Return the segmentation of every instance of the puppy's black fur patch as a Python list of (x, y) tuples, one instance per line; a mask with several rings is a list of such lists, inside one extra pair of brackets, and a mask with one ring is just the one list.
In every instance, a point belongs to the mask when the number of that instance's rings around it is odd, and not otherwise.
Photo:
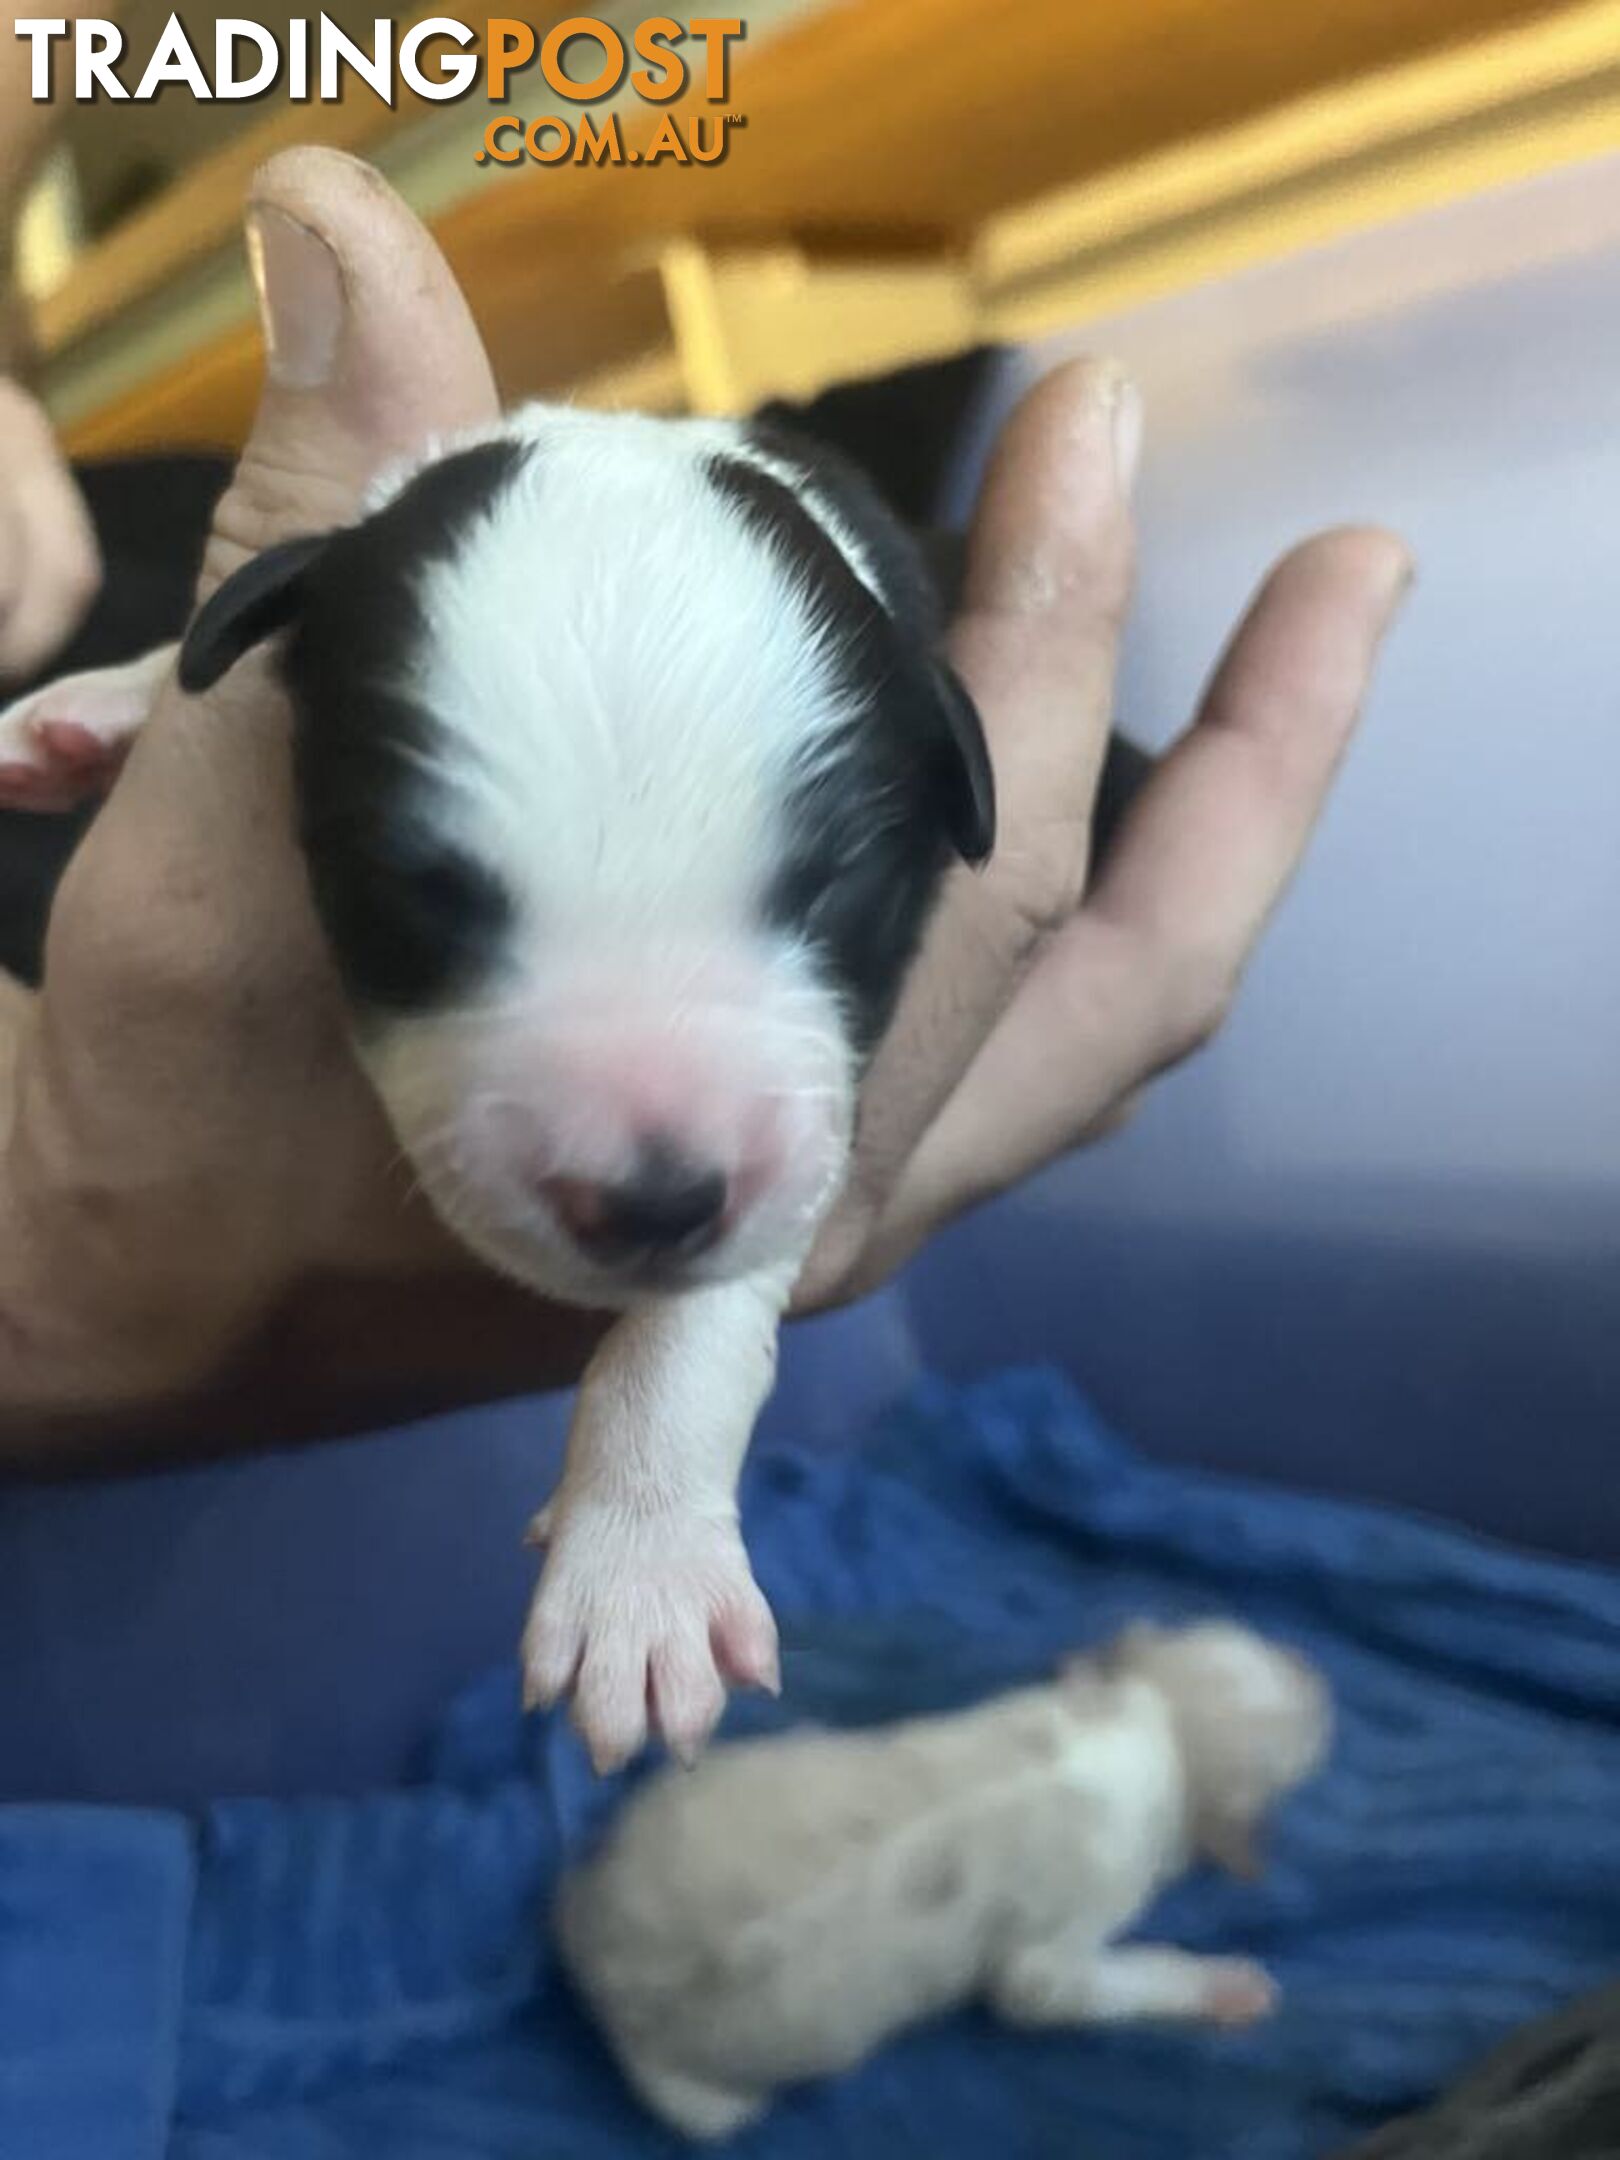
[[(870, 1051), (888, 1022), (951, 854), (982, 861), (994, 841), (993, 779), (978, 713), (943, 656), (940, 606), (918, 549), (862, 476), (834, 453), (774, 428), (750, 430), (750, 442), (795, 479), (791, 485), (743, 457), (717, 455), (708, 465), (712, 484), (733, 501), (810, 596), (831, 635), (854, 720), (832, 756), (817, 763), (783, 804), (782, 856), (764, 900), (767, 920), (802, 934), (842, 997), (858, 1050)], [(801, 484), (857, 540), (872, 567), (882, 598), (868, 588), (800, 492)]]
[(305, 575), (322, 557), (332, 536), (324, 533), (291, 539), (262, 551), (226, 581), (203, 603), (187, 630), (178, 656), (177, 679), (182, 690), (193, 695), (209, 689), (249, 650), (285, 628), (303, 606)]
[(433, 784), (424, 769), (439, 748), (439, 724), (406, 688), (406, 662), (428, 635), (417, 597), (419, 572), (455, 553), (470, 525), (489, 512), (533, 456), (532, 446), (502, 440), (463, 450), (421, 471), (390, 503), (359, 526), (336, 534), (306, 577), (303, 603), (283, 649), (282, 669), (296, 708), (295, 772), (302, 839), (316, 904), (349, 996), (360, 1016), (424, 1009), (458, 995), (497, 969), (511, 918), (511, 900), (490, 868), (449, 846), (427, 798)]
[(469, 525), (492, 508), (532, 453), (529, 446), (501, 440), (456, 453), (422, 471), (385, 507), (356, 527), (269, 551), (220, 588), (196, 619), (181, 655), (181, 682), (202, 688), (264, 636), (287, 629), (280, 663), (295, 709), (294, 763), (300, 832), (316, 905), (357, 1020), (444, 1003), (497, 967), (512, 909), (495, 874), (446, 842), (426, 800), (439, 727), (408, 690), (408, 657), (428, 635), (416, 595), (418, 573), (454, 553)]

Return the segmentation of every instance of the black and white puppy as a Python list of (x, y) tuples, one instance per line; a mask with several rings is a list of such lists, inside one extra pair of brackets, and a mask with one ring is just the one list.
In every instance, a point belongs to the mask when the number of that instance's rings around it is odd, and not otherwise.
[[(990, 855), (996, 813), (980, 718), (943, 655), (941, 607), (915, 545), (852, 467), (773, 428), (529, 407), (387, 478), (353, 527), (269, 549), (203, 605), (178, 652), (181, 687), (205, 690), (251, 647), (274, 637), (294, 710), (297, 810), (317, 909), (350, 1003), (358, 1052), (429, 1201), (474, 1253), (550, 1298), (620, 1312), (585, 1376), (559, 1491), (536, 1527), (548, 1550), (523, 1649), (531, 1700), (566, 1695), (599, 1766), (626, 1759), (654, 1726), (684, 1756), (697, 1750), (721, 1712), (726, 1682), (775, 1684), (776, 1631), (739, 1539), (734, 1495), (742, 1456), (774, 1374), (778, 1325), (799, 1269), (846, 1170), (860, 1073), (889, 1020), (948, 863)], [(56, 799), (138, 727), (176, 655), (167, 647), (128, 668), (62, 680), (0, 716), (0, 775), (12, 800)]]

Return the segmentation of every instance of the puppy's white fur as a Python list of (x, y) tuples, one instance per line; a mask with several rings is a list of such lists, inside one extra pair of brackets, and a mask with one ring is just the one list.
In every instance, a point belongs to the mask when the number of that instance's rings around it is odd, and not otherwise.
[(1152, 1897), (1203, 1848), (1210, 1825), (1247, 1837), (1268, 1806), (1314, 1770), (1326, 1751), (1330, 1719), (1326, 1687), (1303, 1661), (1233, 1624), (1211, 1623), (1184, 1630), (1135, 1629), (1099, 1658), (1073, 1661), (1054, 1683), (1012, 1693), (966, 1713), (855, 1733), (805, 1732), (718, 1749), (690, 1775), (662, 1772), (635, 1796), (601, 1854), (562, 1885), (555, 1921), (561, 1954), (634, 2088), (656, 2113), (691, 2137), (723, 2136), (760, 2113), (780, 2086), (846, 2069), (903, 2026), (980, 1996), (1011, 2022), (1044, 2026), (1165, 2017), (1237, 2025), (1267, 2014), (1275, 1997), (1269, 1977), (1249, 1961), (1116, 1942)]
[[(852, 1111), (853, 1071), (842, 1016), (793, 941), (754, 928), (782, 842), (777, 823), (792, 786), (852, 719), (809, 595), (793, 590), (738, 508), (718, 500), (704, 468), (718, 445), (743, 439), (719, 423), (684, 426), (535, 407), (482, 434), (533, 440), (541, 454), (421, 580), (417, 598), (430, 629), (418, 673), (400, 686), (438, 719), (434, 815), (449, 840), (496, 873), (518, 911), (505, 980), (465, 1011), (394, 1022), (368, 1055), (375, 1081), (429, 1194), (458, 1231), (493, 1263), (550, 1294), (590, 1305), (629, 1302), (620, 1278), (588, 1263), (558, 1224), (539, 1188), (551, 1173), (608, 1182), (629, 1170), (638, 1134), (655, 1125), (749, 1198), (725, 1240), (688, 1276), (731, 1280), (805, 1250), (844, 1163)], [(559, 549), (558, 503), (581, 513)], [(402, 471), (377, 491), (380, 503), (410, 476)]]
[[(430, 633), (396, 686), (434, 715), (433, 818), (444, 839), (495, 874), (516, 908), (501, 975), (458, 1009), (391, 1018), (356, 1045), (425, 1193), (472, 1250), (542, 1293), (576, 1304), (627, 1308), (587, 1374), (563, 1483), (543, 1525), (550, 1549), (524, 1643), (531, 1699), (575, 1691), (575, 1714), (600, 1765), (633, 1753), (652, 1722), (684, 1753), (698, 1747), (719, 1711), (725, 1681), (773, 1683), (775, 1632), (741, 1549), (733, 1497), (738, 1467), (773, 1373), (777, 1320), (847, 1163), (857, 1076), (847, 1017), (789, 931), (769, 929), (761, 900), (782, 857), (784, 805), (851, 718), (835, 661), (835, 628), (707, 473), (717, 452), (788, 481), (867, 588), (883, 597), (861, 538), (741, 428), (713, 420), (675, 424), (532, 405), (384, 475), (365, 508), (382, 508), (425, 462), (483, 439), (528, 440), (539, 454), (421, 577), (416, 596)], [(553, 1210), (551, 1179), (607, 1186), (629, 1174), (649, 1131), (724, 1175), (730, 1199), (723, 1237), (684, 1265), (680, 1290), (658, 1297), (586, 1256)], [(74, 780), (40, 721), (65, 714), (119, 757), (173, 660), (167, 649), (129, 668), (56, 685), (0, 715), (0, 787), (49, 807)], [(886, 803), (852, 805), (853, 822), (893, 815)]]

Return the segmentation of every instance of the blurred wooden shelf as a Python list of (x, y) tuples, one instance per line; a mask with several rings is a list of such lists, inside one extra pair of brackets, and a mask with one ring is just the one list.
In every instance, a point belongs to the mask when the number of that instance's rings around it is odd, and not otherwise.
[[(747, 118), (719, 165), (477, 169), (472, 156), (488, 105), (470, 100), (434, 124), (463, 127), (467, 182), (430, 217), (487, 335), (504, 390), (715, 410), (997, 336), (1028, 334), (1210, 270), (1620, 142), (1620, 3), (1557, 7), (1535, 0), (1345, 0), (1330, 10), (1301, 10), (1293, 0), (1137, 0), (1133, 8), (1007, 0), (988, 19), (981, 0), (821, 0), (735, 52), (728, 109)], [(79, 451), (240, 439), (257, 389), (257, 342), (239, 286), (226, 313), (179, 352), (144, 361), (130, 326), (230, 257), (245, 178), (267, 148), (318, 138), (385, 155), (413, 115), (370, 100), (276, 115), (90, 254), (40, 315), (60, 416)], [(658, 113), (624, 106), (625, 142), (646, 144)]]

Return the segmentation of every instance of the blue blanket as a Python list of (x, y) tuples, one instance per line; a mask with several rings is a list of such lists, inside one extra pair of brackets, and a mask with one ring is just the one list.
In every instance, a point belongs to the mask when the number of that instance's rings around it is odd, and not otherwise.
[[(1153, 1467), (1126, 1453), (1061, 1379), (1017, 1373), (964, 1391), (928, 1385), (859, 1454), (836, 1459), (779, 1451), (754, 1464), (745, 1493), (752, 1551), (784, 1625), (785, 1705), (737, 1704), (728, 1730), (804, 1714), (848, 1723), (954, 1704), (1048, 1668), (1058, 1649), (1106, 1634), (1128, 1617), (1236, 1610), (1316, 1656), (1336, 1687), (1343, 1729), (1331, 1770), (1279, 1819), (1268, 1878), (1258, 1890), (1199, 1875), (1174, 1889), (1151, 1921), (1158, 1936), (1259, 1954), (1284, 1983), (1282, 2015), (1251, 2035), (1007, 2034), (972, 2012), (906, 2038), (847, 2080), (793, 2096), (734, 2148), (750, 2160), (954, 2160), (1313, 2160), (1381, 2116), (1419, 2100), (1511, 2027), (1620, 1971), (1620, 1579), (1517, 1555), (1423, 1523)], [(594, 1838), (620, 1792), (593, 1783), (567, 1730), (519, 1717), (514, 1675), (503, 1671), (453, 1709), (416, 1786), (361, 1802), (221, 1803), (199, 1824), (160, 1814), (46, 1808), (0, 1810), (0, 2156), (44, 2160), (584, 2160), (676, 2151), (630, 2102), (547, 1957), (539, 1916), (559, 1864)]]

